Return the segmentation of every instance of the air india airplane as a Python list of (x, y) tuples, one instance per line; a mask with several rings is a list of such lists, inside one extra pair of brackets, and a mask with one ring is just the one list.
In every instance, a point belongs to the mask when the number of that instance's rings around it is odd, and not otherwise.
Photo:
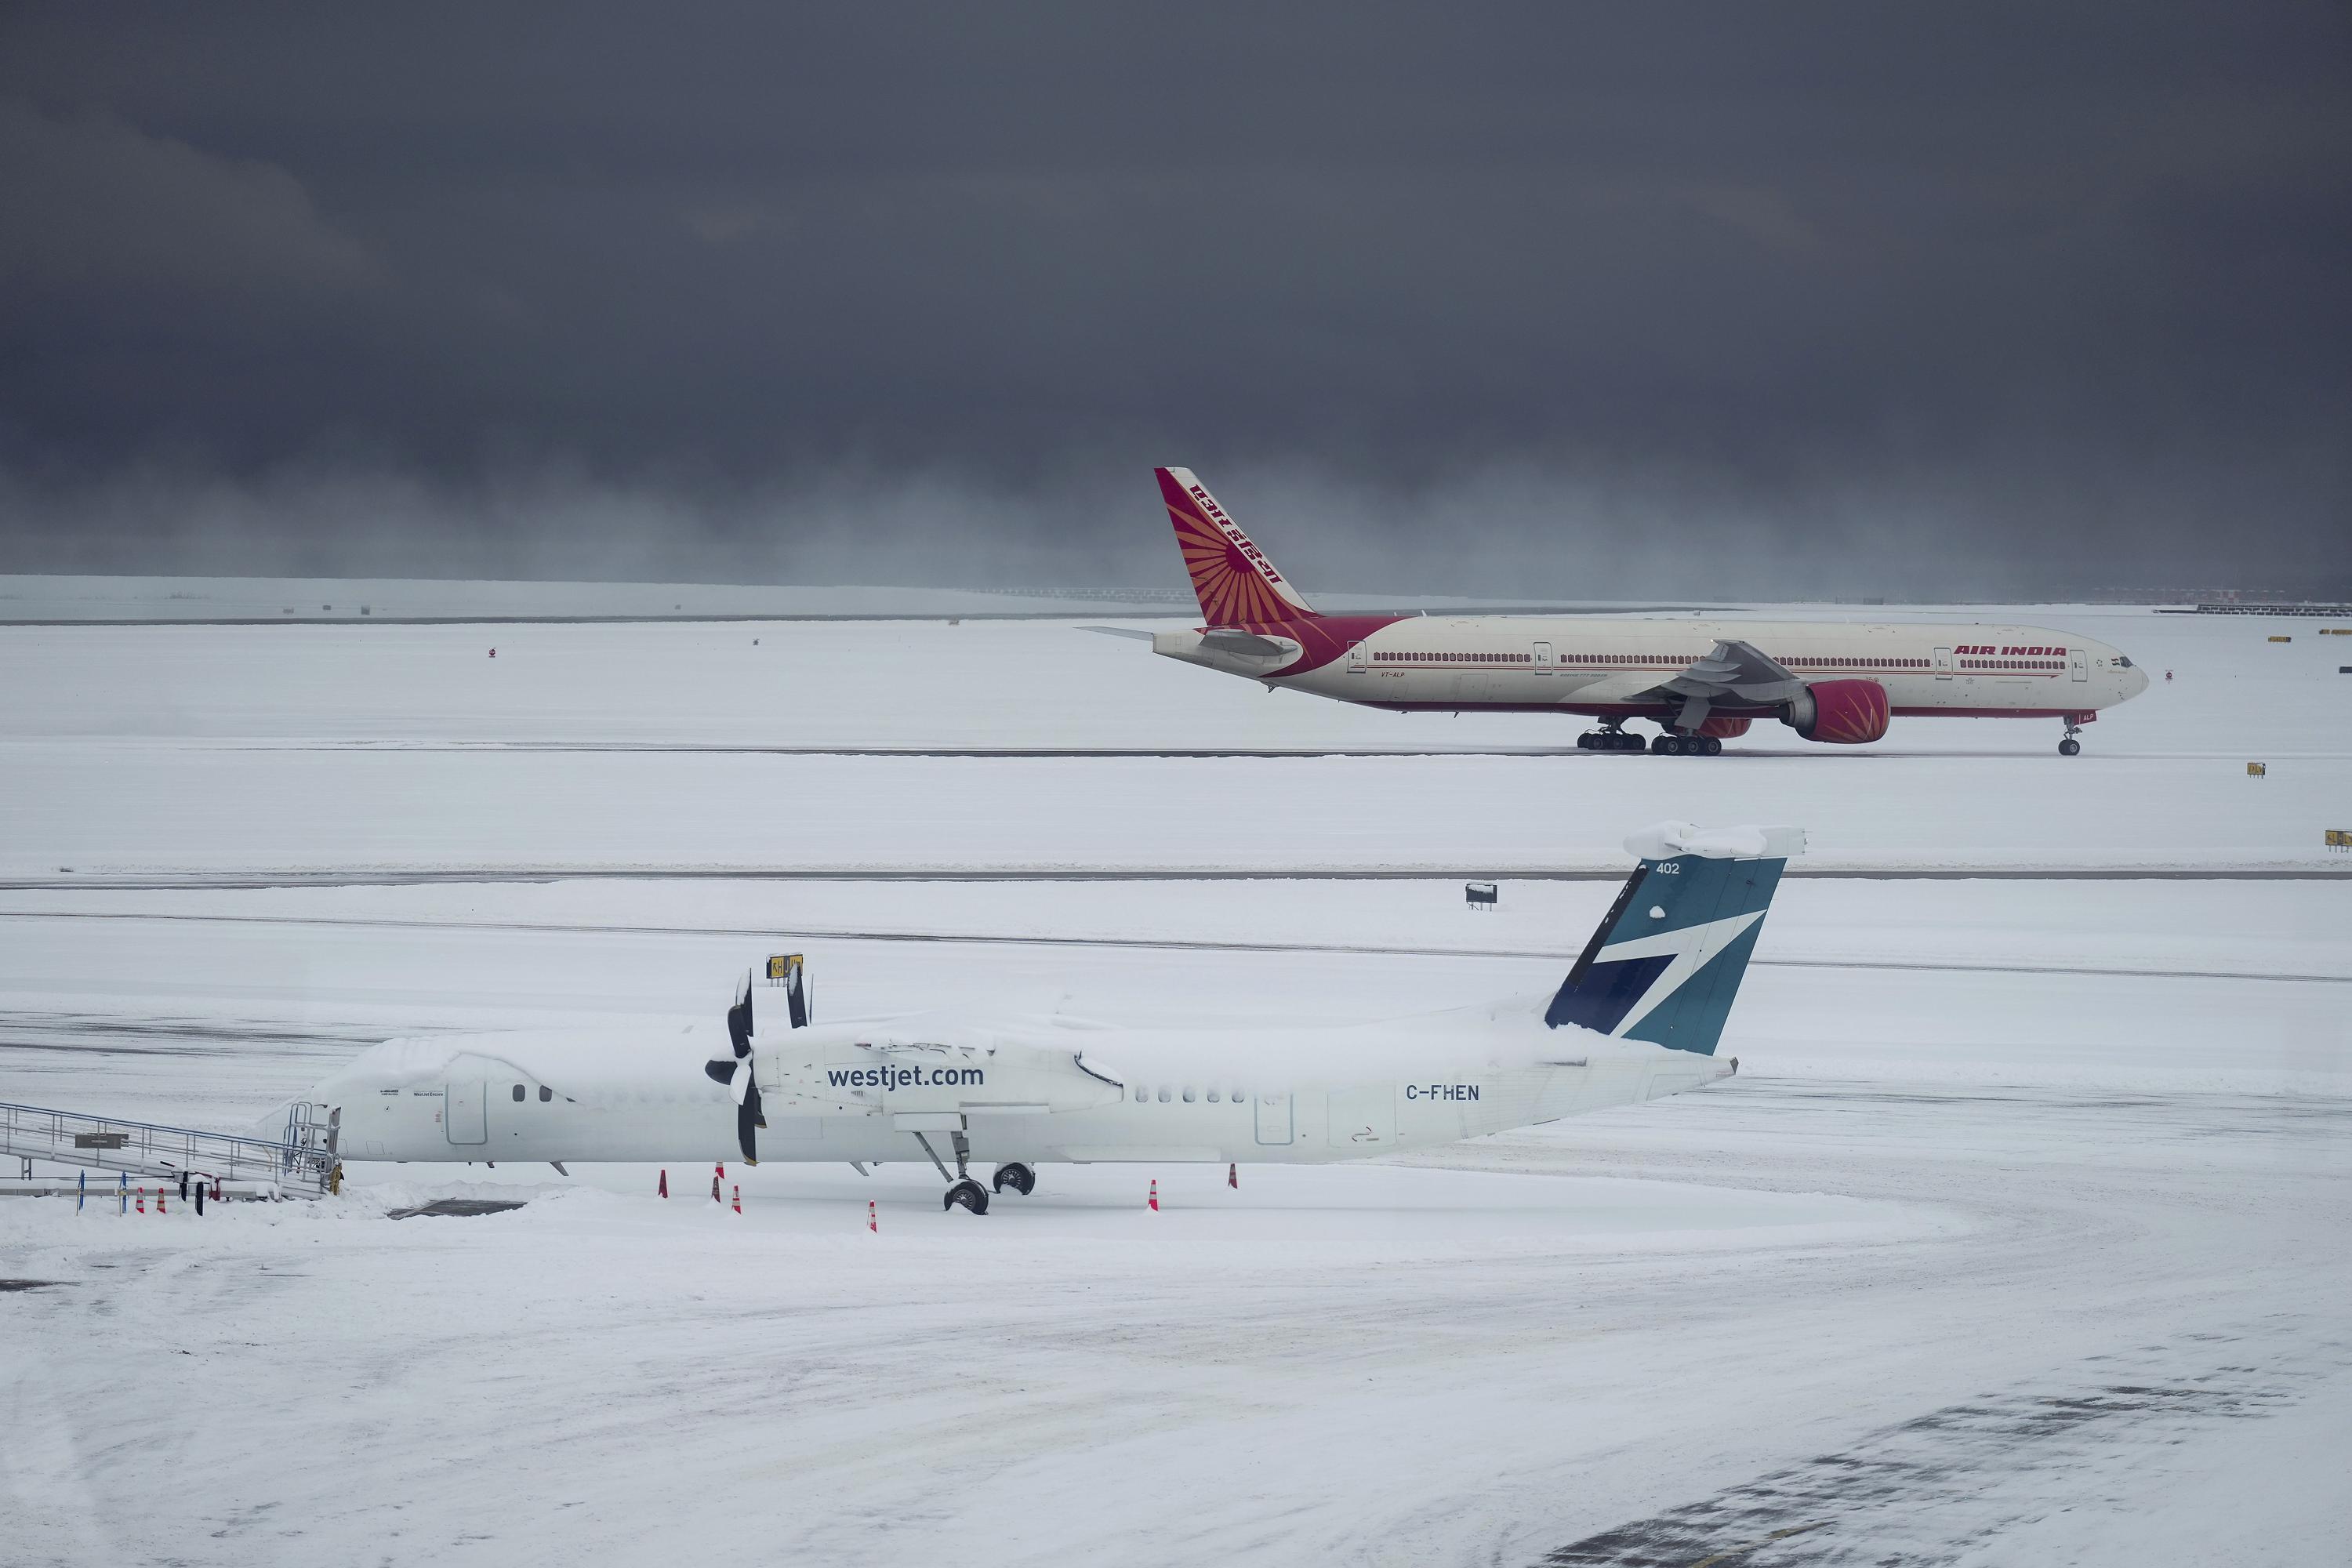
[[(1328, 1163), (1388, 1155), (1701, 1088), (1738, 1070), (1715, 1053), (1787, 859), (1804, 847), (1796, 827), (1700, 828), (1665, 822), (1625, 841), (1638, 864), (1556, 992), (1365, 1024), (1188, 1030), (932, 1013), (815, 1025), (799, 955), (771, 958), (761, 981), (773, 996), (762, 1028), (750, 978), (725, 1016), (724, 1046), (706, 1062), (719, 1029), (519, 1032), (391, 1040), (372, 1048), (263, 1123), (263, 1137), (346, 1162), (695, 1162), (723, 1157), (807, 1163), (930, 1160), (948, 1184), (942, 1206), (986, 1214), (992, 1192), (1031, 1193), (1040, 1163)], [(974, 1156), (998, 1162), (988, 1187), (969, 1173)]]
[(1580, 750), (1642, 752), (1643, 741), (1622, 728), (1632, 719), (1660, 725), (1647, 750), (1658, 754), (1714, 755), (1759, 719), (1778, 719), (1806, 741), (1851, 745), (1881, 740), (1895, 717), (2062, 720), (2061, 755), (2078, 754), (2080, 726), (2147, 689), (2147, 676), (2118, 649), (2075, 634), (2035, 626), (1897, 623), (1780, 622), (1528, 616), (1325, 616), (1318, 613), (1187, 468), (1155, 470), (1206, 625), (1185, 632), (1087, 628), (1150, 641), (1157, 654), (1278, 687), (1389, 710), (1563, 712), (1598, 719), (1600, 727), (1579, 737)]

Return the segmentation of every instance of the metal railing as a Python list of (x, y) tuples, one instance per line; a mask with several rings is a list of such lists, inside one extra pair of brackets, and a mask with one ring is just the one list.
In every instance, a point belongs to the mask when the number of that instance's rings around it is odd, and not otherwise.
[(335, 1167), (340, 1113), (302, 1102), (292, 1106), (278, 1141), (96, 1116), (47, 1108), (0, 1102), (0, 1155), (156, 1176), (198, 1173), (221, 1180), (272, 1184), (289, 1195), (312, 1196), (326, 1191)]

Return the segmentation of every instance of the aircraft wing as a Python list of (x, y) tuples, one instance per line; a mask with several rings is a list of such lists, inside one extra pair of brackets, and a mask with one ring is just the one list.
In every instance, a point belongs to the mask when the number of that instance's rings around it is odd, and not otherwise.
[(1722, 703), (1743, 707), (1769, 706), (1792, 700), (1805, 690), (1804, 682), (1794, 673), (1750, 644), (1738, 639), (1718, 639), (1710, 653), (1669, 679), (1655, 684), (1658, 690), (1684, 699), (1684, 707), (1675, 721), (1677, 729), (1695, 730), (1704, 723), (1712, 706)]

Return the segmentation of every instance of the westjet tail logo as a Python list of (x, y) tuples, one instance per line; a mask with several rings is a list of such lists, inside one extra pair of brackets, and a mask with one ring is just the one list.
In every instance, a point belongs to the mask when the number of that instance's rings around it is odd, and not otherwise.
[(1608, 1033), (1620, 1038), (1629, 1034), (1718, 953), (1728, 947), (1764, 918), (1765, 910), (1759, 910), (1706, 923), (1609, 944), (1596, 954), (1596, 966), (1646, 960), (1666, 959), (1663, 966), (1654, 968), (1655, 976)]

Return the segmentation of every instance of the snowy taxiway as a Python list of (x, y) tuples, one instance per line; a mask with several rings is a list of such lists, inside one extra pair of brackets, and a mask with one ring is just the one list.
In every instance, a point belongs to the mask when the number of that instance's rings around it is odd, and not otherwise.
[[(0, 1291), (0, 1501), (12, 1561), (613, 1563), (685, 1555), (816, 1562), (2167, 1562), (2324, 1561), (2345, 1538), (2352, 1300), (2352, 880), (1794, 881), (1781, 893), (1726, 1042), (1742, 1073), (1709, 1090), (1376, 1167), (1280, 1170), (1049, 1168), (1034, 1198), (946, 1215), (929, 1166), (728, 1168), (745, 1213), (709, 1204), (707, 1171), (578, 1170), (365, 1169), (341, 1201), (122, 1219), (47, 1201), (0, 1201), (0, 1279), (45, 1283)], [(1899, 725), (1887, 744), (1841, 754), (1761, 728), (1717, 760), (1496, 754), (1573, 737), (1514, 720), (1405, 720), (1238, 689), (1055, 625), (0, 627), (0, 1099), (237, 1127), (377, 1037), (413, 1030), (715, 1016), (737, 972), (776, 939), (809, 952), (828, 1014), (956, 1002), (1126, 1016), (1358, 1018), (1548, 986), (1612, 893), (1606, 882), (1507, 881), (1501, 913), (1470, 916), (1437, 873), (1612, 868), (1623, 830), (1655, 816), (1805, 822), (1822, 862), (1849, 869), (2329, 871), (2318, 834), (2352, 792), (2352, 685), (2311, 627), (2082, 610), (2083, 626), (2177, 679), (2107, 716), (2065, 762), (2039, 725)], [(1340, 868), (1362, 880), (1034, 881), (1023, 873)], [(392, 1222), (390, 1206), (499, 1185), (533, 1196), (510, 1215)], [(1324, 756), (807, 755), (816, 747), (893, 751), (1316, 750)], [(857, 879), (929, 867), (1016, 878), (981, 884)]]

